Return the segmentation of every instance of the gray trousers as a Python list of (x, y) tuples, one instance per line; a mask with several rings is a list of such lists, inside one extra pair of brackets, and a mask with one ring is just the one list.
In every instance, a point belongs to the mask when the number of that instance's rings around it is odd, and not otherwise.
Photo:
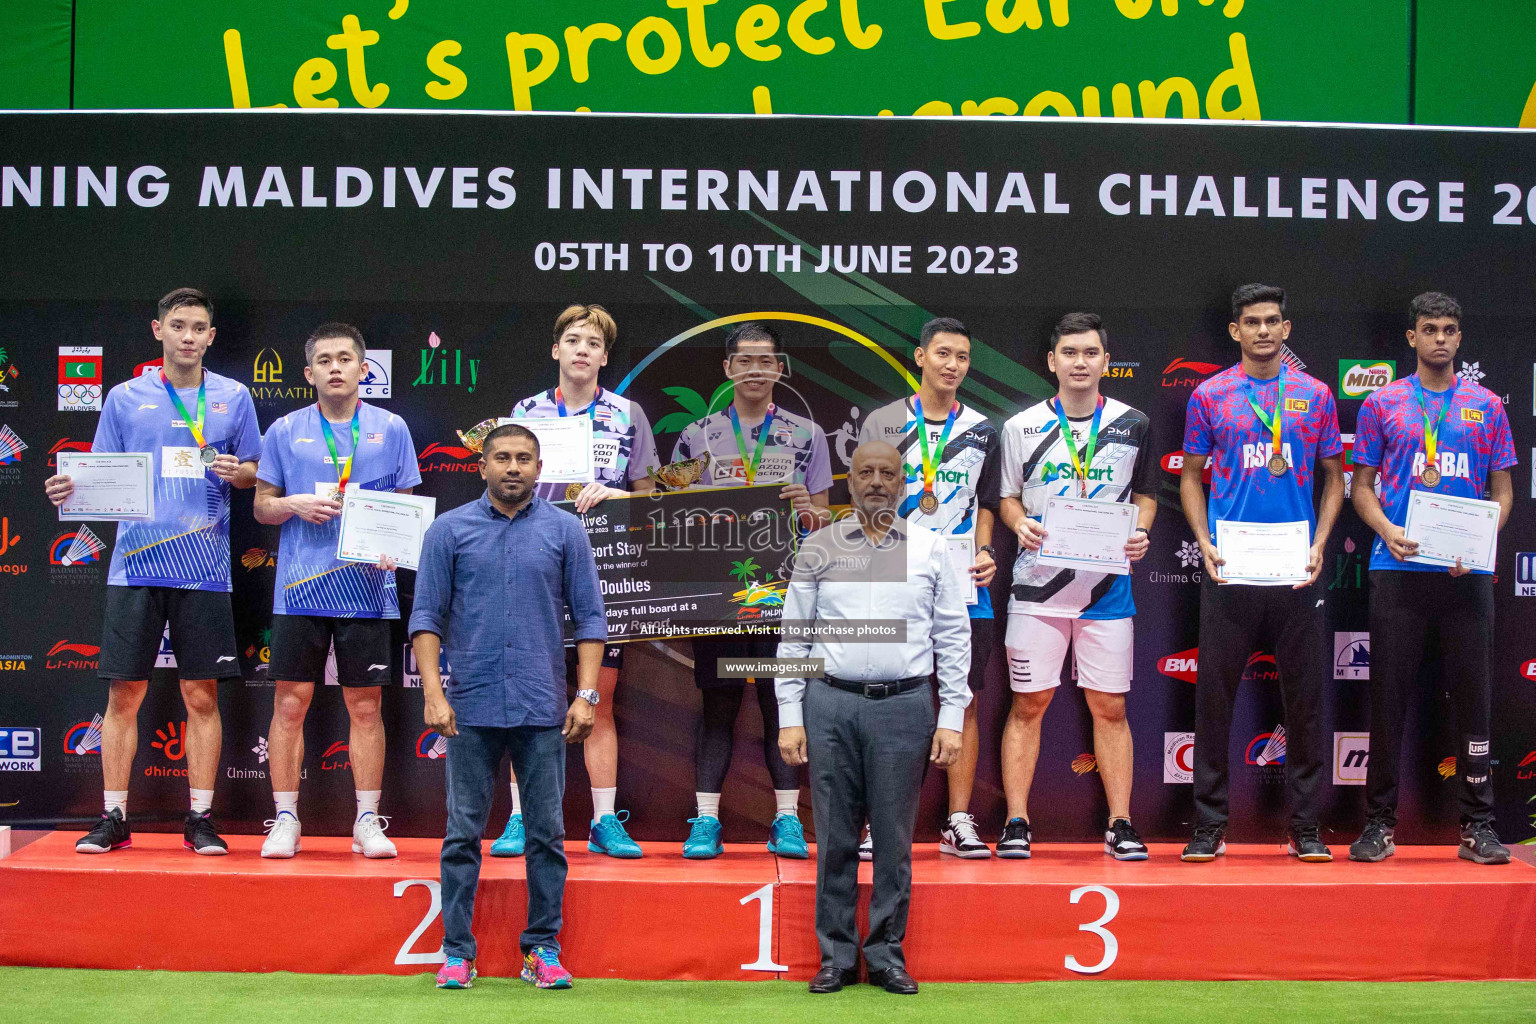
[(936, 723), (931, 687), (925, 686), (882, 700), (874, 700), (812, 680), (807, 687), (804, 703), (817, 851), (816, 929), (823, 967), (856, 968), (860, 943), (856, 924), (858, 847), (866, 814), (874, 845), (873, 882), (868, 935), (863, 944), (864, 957), (870, 971), (906, 966), (901, 944), (905, 934), (911, 891), (911, 850), (920, 789)]

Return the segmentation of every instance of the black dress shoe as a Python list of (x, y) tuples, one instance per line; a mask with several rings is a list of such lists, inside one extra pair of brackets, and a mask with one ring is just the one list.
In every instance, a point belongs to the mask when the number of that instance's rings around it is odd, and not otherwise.
[(870, 984), (882, 987), (886, 991), (894, 994), (909, 995), (914, 995), (918, 993), (918, 985), (912, 977), (903, 969), (899, 967), (894, 967), (879, 971), (871, 971), (869, 975)]
[(858, 977), (857, 968), (845, 969), (829, 966), (821, 969), (813, 978), (809, 984), (809, 991), (814, 994), (822, 994), (840, 991), (846, 985), (856, 984)]

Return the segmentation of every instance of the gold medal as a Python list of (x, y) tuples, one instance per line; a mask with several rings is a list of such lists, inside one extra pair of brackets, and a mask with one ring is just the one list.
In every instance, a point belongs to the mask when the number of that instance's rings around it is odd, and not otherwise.
[(574, 501), (578, 498), (583, 489), (583, 485), (579, 483), (569, 483), (565, 491), (565, 500)]
[(1420, 478), (1424, 485), (1428, 487), (1433, 487), (1437, 486), (1441, 479), (1442, 474), (1438, 469), (1433, 466), (1426, 466), (1422, 473)]
[(1288, 464), (1283, 455), (1276, 453), (1270, 457), (1267, 464), (1267, 468), (1272, 475), (1276, 477), (1281, 477), (1288, 471)]
[(925, 492), (919, 500), (918, 507), (923, 514), (931, 514), (938, 508), (939, 502), (935, 495), (931, 492)]

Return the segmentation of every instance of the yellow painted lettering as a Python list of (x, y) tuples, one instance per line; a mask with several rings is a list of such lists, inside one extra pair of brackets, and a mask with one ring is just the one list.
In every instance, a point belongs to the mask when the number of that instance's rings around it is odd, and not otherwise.
[(1173, 76), (1156, 85), (1147, 79), (1138, 85), (1142, 116), (1149, 118), (1166, 118), (1168, 104), (1173, 97), (1179, 97), (1181, 116), (1186, 119), (1198, 119), (1200, 110), (1198, 94), (1192, 82), (1185, 78)]
[(948, 23), (943, 9), (946, 4), (956, 0), (924, 0), (927, 27), (934, 38), (942, 40), (956, 40), (980, 34), (980, 23), (972, 21)]
[(1060, 116), (1077, 117), (1077, 112), (1069, 98), (1062, 93), (1055, 91), (1042, 91), (1030, 99), (1026, 104), (1023, 110), (1025, 116), (1041, 116), (1048, 108)]
[(788, 21), (787, 33), (794, 44), (803, 51), (815, 55), (825, 54), (834, 48), (835, 42), (831, 37), (816, 37), (809, 34), (806, 27), (806, 23), (810, 16), (826, 9), (828, 5), (827, 0), (805, 0), (793, 10)]
[(297, 104), (301, 107), (311, 108), (326, 107), (332, 108), (340, 106), (339, 100), (333, 97), (318, 98), (336, 84), (338, 73), (335, 65), (328, 59), (316, 57), (303, 62), (297, 70), (293, 82), (293, 91)]
[[(559, 64), (559, 50), (554, 41), (548, 37), (540, 34), (511, 32), (506, 37), (510, 76), (515, 110), (532, 110), (531, 89), (549, 78)], [(526, 63), (529, 51), (535, 51), (540, 55), (538, 63), (531, 71)]]
[(589, 51), (592, 43), (599, 39), (614, 42), (619, 41), (623, 36), (622, 30), (616, 25), (609, 23), (596, 23), (579, 30), (574, 26), (567, 27), (564, 32), (572, 79), (577, 83), (585, 83), (589, 77)]
[(467, 87), (467, 77), (461, 69), (449, 62), (448, 58), (462, 54), (462, 46), (454, 40), (441, 40), (429, 50), (426, 61), (429, 70), (443, 81), (428, 82), (425, 86), (425, 91), (432, 99), (443, 101), (455, 99), (463, 93)]
[(1020, 112), (1017, 102), (1007, 97), (992, 97), (978, 103), (968, 100), (961, 102), (961, 114), (967, 116), (981, 116), (998, 115), (1011, 116)]
[(882, 27), (876, 24), (861, 27), (857, 0), (840, 0), (840, 9), (842, 24), (845, 36), (852, 45), (859, 49), (869, 49), (877, 43), (882, 34)]
[[(1206, 113), (1209, 118), (1256, 120), (1261, 119), (1259, 103), (1244, 36), (1240, 33), (1233, 33), (1229, 38), (1229, 46), (1232, 59), (1232, 67), (1216, 76), (1206, 93)], [(1238, 92), (1238, 102), (1235, 108), (1227, 108), (1224, 102), (1227, 92), (1235, 87)]]
[[(650, 16), (639, 21), (631, 29), (626, 39), (626, 49), (633, 65), (644, 74), (659, 75), (670, 71), (677, 63), (680, 58), (682, 46), (680, 37), (673, 25), (665, 19), (655, 16)], [(653, 34), (662, 40), (662, 55), (658, 58), (650, 58), (645, 46), (646, 39)]]
[[(243, 48), (240, 32), (235, 29), (229, 29), (223, 35), (227, 71), (230, 84), (233, 107), (241, 109), (250, 108), (251, 104), (248, 84), (243, 56)], [(286, 104), (278, 103), (273, 107), (286, 107)]]
[(761, 45), (763, 41), (772, 37), (780, 28), (780, 17), (776, 9), (767, 4), (758, 3), (746, 8), (737, 19), (735, 34), (737, 48), (746, 56), (756, 61), (769, 62), (777, 59), (782, 54), (782, 48), (776, 44)]
[(344, 50), (347, 55), (349, 85), (355, 100), (363, 107), (376, 108), (384, 103), (389, 93), (389, 87), (382, 83), (372, 86), (367, 82), (364, 48), (378, 42), (380, 38), (378, 31), (362, 30), (357, 16), (348, 14), (342, 18), (342, 32), (328, 37), (326, 46), (334, 50)]
[(1012, 12), (1004, 12), (1011, 0), (988, 0), (985, 11), (986, 18), (990, 26), (999, 33), (1010, 34), (1026, 26), (1032, 30), (1040, 29), (1044, 24), (1038, 0), (1012, 0)]
[(706, 20), (704, 12), (705, 7), (715, 4), (719, 0), (667, 0), (668, 6), (673, 9), (682, 9), (687, 11), (687, 26), (691, 50), (695, 58), (702, 66), (711, 68), (719, 66), (728, 58), (729, 46), (722, 42), (711, 46), (708, 41)]
[(954, 112), (952, 105), (947, 102), (939, 100), (935, 100), (924, 103), (913, 112), (913, 116), (952, 116)]

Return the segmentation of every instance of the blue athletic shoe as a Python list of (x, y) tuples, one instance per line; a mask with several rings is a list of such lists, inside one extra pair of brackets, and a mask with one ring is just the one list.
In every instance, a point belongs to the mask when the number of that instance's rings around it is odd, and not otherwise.
[(588, 847), (588, 852), (601, 853), (620, 859), (637, 859), (643, 856), (642, 848), (631, 838), (622, 824), (628, 820), (629, 814), (628, 810), (620, 810), (617, 815), (607, 814), (591, 823)]
[(503, 833), (492, 845), (490, 850), (491, 856), (502, 857), (516, 857), (524, 855), (525, 845), (525, 831), (521, 814), (514, 813), (509, 818)]
[(803, 826), (797, 816), (785, 812), (776, 816), (772, 824), (770, 839), (767, 845), (768, 851), (780, 856), (795, 859), (808, 859), (808, 848), (804, 836)]
[(689, 835), (683, 846), (683, 857), (690, 859), (711, 859), (723, 853), (721, 838), (722, 827), (719, 819), (710, 815), (688, 819), (692, 827)]

